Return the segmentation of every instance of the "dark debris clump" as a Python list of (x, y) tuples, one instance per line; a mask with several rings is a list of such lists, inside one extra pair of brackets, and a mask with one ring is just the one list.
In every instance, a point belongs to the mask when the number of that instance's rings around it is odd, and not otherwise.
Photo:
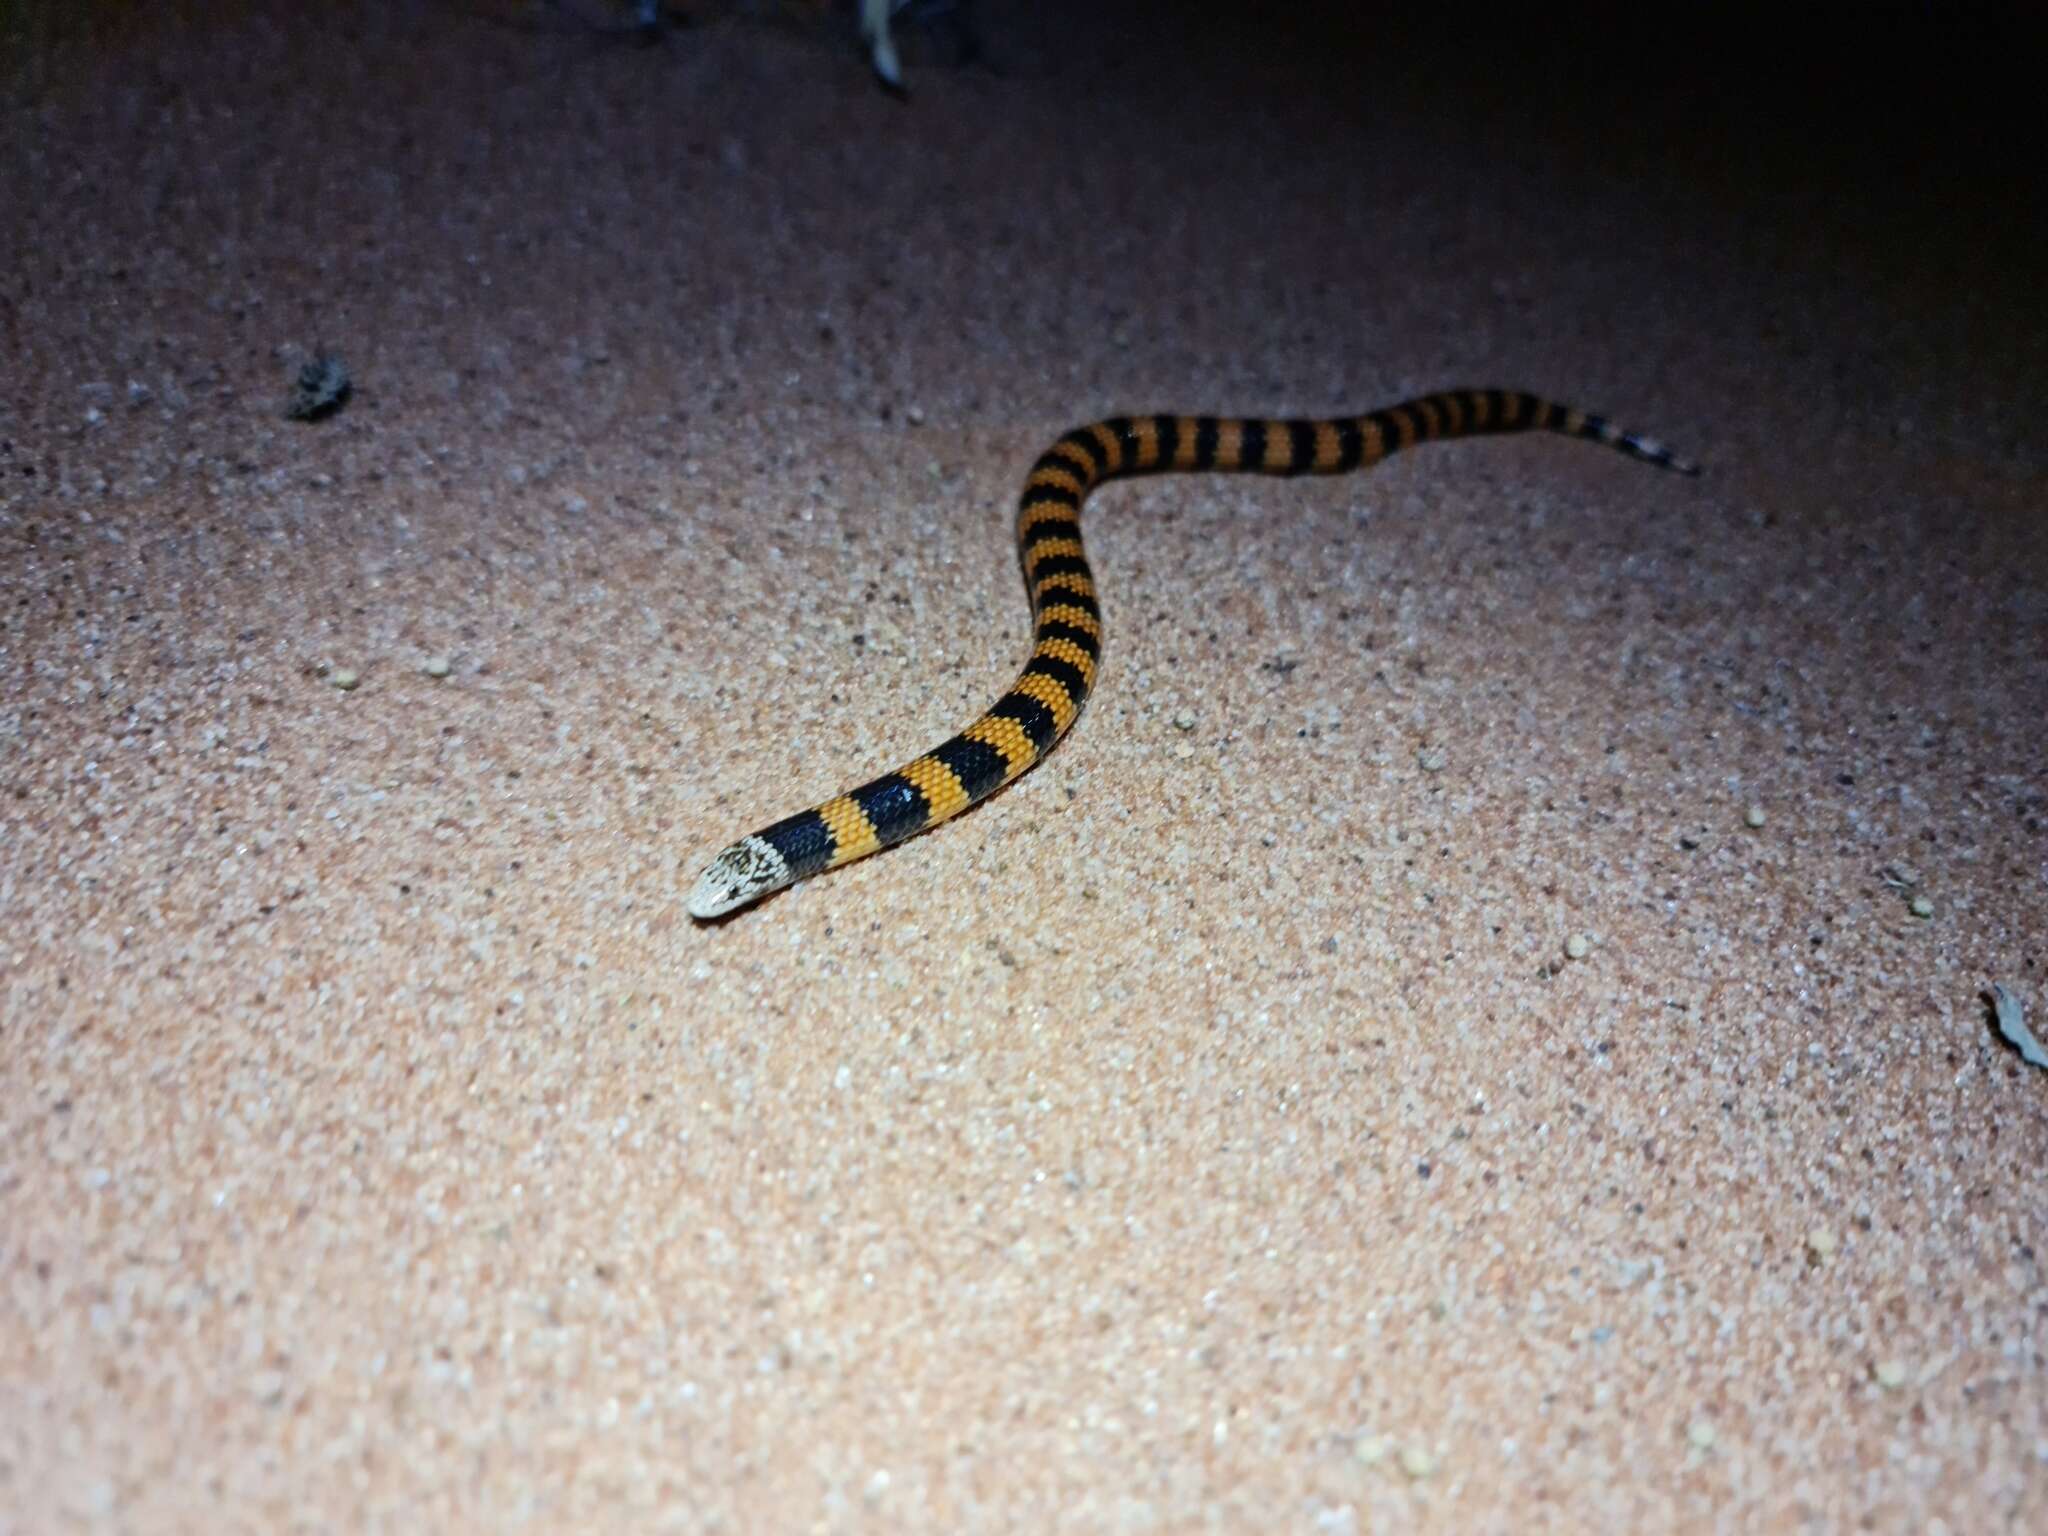
[(288, 419), (309, 421), (318, 420), (334, 413), (345, 403), (351, 391), (352, 383), (346, 364), (338, 355), (320, 351), (298, 369), (285, 410)]

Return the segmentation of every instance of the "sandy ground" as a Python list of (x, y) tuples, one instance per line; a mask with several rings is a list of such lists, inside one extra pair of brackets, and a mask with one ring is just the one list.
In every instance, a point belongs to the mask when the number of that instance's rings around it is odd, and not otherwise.
[[(1854, 81), (1733, 38), (1700, 59), (1629, 37), (1400, 21), (1337, 36), (1313, 6), (1186, 23), (1179, 7), (983, 6), (996, 72), (941, 67), (908, 38), (912, 100), (882, 97), (836, 31), (763, 3), (638, 49), (516, 22), (519, 4), (185, 5), (42, 37), (8, 78), (0, 228), (0, 1530), (2022, 1531), (2048, 1522), (2048, 1084), (1988, 1022), (1993, 981), (2048, 1022), (2048, 559), (2041, 205), (1997, 158), (2003, 125), (1913, 40)], [(931, 746), (1002, 690), (1026, 647), (1008, 509), (1029, 459), (1063, 427), (1118, 410), (1345, 412), (1453, 383), (1513, 383), (1606, 411), (1709, 462), (1693, 483), (1557, 438), (1434, 446), (1345, 481), (1154, 480), (1101, 493), (1089, 526), (1111, 634), (1096, 700), (1049, 763), (959, 822), (706, 928), (679, 901), (718, 845)], [(345, 357), (355, 393), (324, 422), (281, 416), (293, 368), (318, 347)]]

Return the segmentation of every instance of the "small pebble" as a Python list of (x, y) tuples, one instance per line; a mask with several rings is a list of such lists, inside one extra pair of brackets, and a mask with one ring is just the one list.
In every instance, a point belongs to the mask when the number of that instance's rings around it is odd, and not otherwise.
[(1877, 1363), (1873, 1370), (1874, 1378), (1879, 1385), (1887, 1390), (1896, 1390), (1905, 1384), (1907, 1377), (1907, 1368), (1904, 1362), (1896, 1358), (1889, 1358)]
[(1172, 724), (1181, 731), (1191, 731), (1197, 726), (1197, 719), (1192, 712), (1185, 710), (1180, 710), (1172, 717)]
[(1423, 771), (1433, 773), (1441, 771), (1447, 765), (1447, 756), (1441, 749), (1430, 748), (1419, 752), (1417, 759), (1418, 765)]
[(906, 418), (912, 426), (920, 426), (924, 424), (926, 416), (922, 407), (916, 404), (911, 404), (906, 411)]
[(1924, 919), (1930, 918), (1934, 912), (1934, 905), (1930, 899), (1923, 895), (1916, 895), (1909, 904), (1909, 910), (1914, 916)]
[(1384, 1460), (1392, 1448), (1389, 1438), (1383, 1435), (1369, 1435), (1359, 1439), (1354, 1446), (1354, 1456), (1362, 1465), (1373, 1466)]
[(1813, 1261), (1820, 1262), (1827, 1260), (1834, 1254), (1838, 1246), (1837, 1235), (1829, 1228), (1821, 1226), (1813, 1229), (1808, 1233), (1805, 1241), (1808, 1252)]
[(1436, 1461), (1432, 1454), (1422, 1447), (1413, 1445), (1402, 1448), (1399, 1458), (1403, 1470), (1410, 1479), (1419, 1481), (1430, 1476), (1436, 1468)]
[(361, 680), (359, 674), (355, 669), (342, 668), (334, 671), (330, 677), (331, 684), (338, 689), (346, 691), (355, 689)]
[(1711, 1449), (1716, 1443), (1718, 1438), (1716, 1429), (1710, 1422), (1703, 1419), (1696, 1419), (1689, 1424), (1686, 1432), (1688, 1440), (1695, 1448), (1703, 1451)]
[(1744, 812), (1744, 822), (1751, 828), (1760, 828), (1765, 824), (1766, 816), (1763, 806), (1756, 804), (1750, 804)]
[(1576, 932), (1568, 936), (1564, 944), (1564, 952), (1569, 959), (1578, 960), (1585, 958), (1591, 948), (1591, 941), (1587, 934)]
[(426, 659), (423, 665), (424, 672), (430, 677), (441, 678), (448, 676), (451, 669), (451, 663), (446, 656), (435, 655)]

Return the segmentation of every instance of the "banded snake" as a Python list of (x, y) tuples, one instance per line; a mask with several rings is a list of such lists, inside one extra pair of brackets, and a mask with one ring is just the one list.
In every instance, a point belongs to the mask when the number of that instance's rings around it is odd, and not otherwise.
[(1159, 415), (1111, 418), (1066, 432), (1036, 460), (1024, 484), (1016, 521), (1018, 548), (1034, 624), (1033, 652), (1011, 688), (961, 732), (895, 770), (752, 833), (722, 850), (705, 869), (686, 900), (698, 920), (722, 916), (798, 880), (880, 850), (960, 813), (1040, 762), (1073, 725), (1095, 683), (1102, 641), (1101, 610), (1081, 539), (1079, 508), (1093, 488), (1111, 479), (1158, 472), (1249, 472), (1283, 476), (1346, 473), (1421, 442), (1484, 434), (1538, 430), (1594, 441), (1656, 466), (1693, 476), (1699, 469), (1659, 442), (1616, 427), (1600, 417), (1507, 389), (1457, 389), (1426, 395), (1355, 418), (1278, 420)]

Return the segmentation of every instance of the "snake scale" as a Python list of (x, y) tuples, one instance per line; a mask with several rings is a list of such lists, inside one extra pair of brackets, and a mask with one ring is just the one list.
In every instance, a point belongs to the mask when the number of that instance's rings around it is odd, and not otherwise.
[(1095, 683), (1102, 642), (1101, 610), (1080, 535), (1079, 508), (1094, 487), (1114, 478), (1159, 472), (1251, 472), (1282, 476), (1351, 472), (1423, 441), (1536, 429), (1597, 442), (1651, 464), (1691, 476), (1699, 469), (1663, 445), (1579, 409), (1563, 407), (1519, 391), (1467, 388), (1429, 394), (1358, 417), (1319, 420), (1163, 415), (1111, 418), (1066, 432), (1036, 460), (1024, 484), (1016, 522), (1018, 549), (1034, 625), (1033, 652), (1011, 688), (966, 729), (894, 771), (770, 825), (725, 848), (709, 863), (687, 899), (688, 911), (699, 920), (719, 917), (805, 877), (875, 852), (960, 813), (1041, 761), (1072, 726)]

